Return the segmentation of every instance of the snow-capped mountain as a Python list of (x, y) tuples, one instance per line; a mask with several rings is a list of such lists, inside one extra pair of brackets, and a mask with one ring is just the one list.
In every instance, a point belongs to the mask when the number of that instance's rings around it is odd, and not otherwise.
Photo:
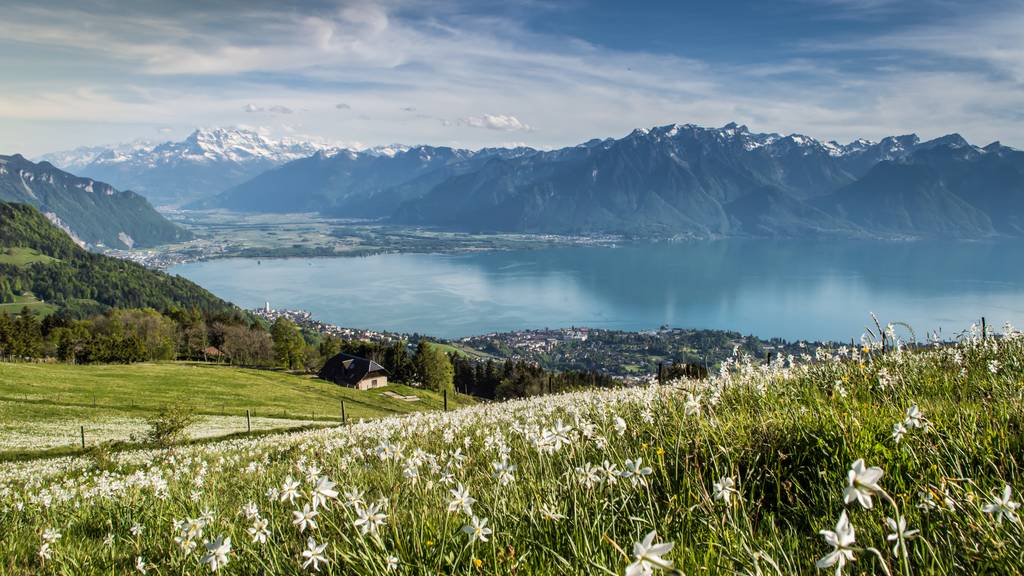
[(336, 147), (310, 141), (290, 139), (273, 140), (253, 131), (242, 129), (213, 128), (196, 130), (182, 141), (157, 143), (137, 142), (106, 147), (91, 147), (49, 154), (41, 158), (61, 168), (86, 176), (109, 182), (118, 188), (136, 191), (159, 205), (176, 205), (214, 195), (276, 166), (320, 152), (332, 153), (337, 151)]

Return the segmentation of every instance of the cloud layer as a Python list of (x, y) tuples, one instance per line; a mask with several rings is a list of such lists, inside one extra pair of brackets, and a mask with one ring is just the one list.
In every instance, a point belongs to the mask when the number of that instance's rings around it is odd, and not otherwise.
[(236, 125), (257, 120), (273, 132), (376, 144), (397, 142), (481, 146), (504, 142), (509, 131), (530, 145), (549, 147), (627, 133), (630, 129), (680, 121), (716, 125), (735, 120), (758, 130), (797, 131), (821, 138), (844, 140), (915, 131), (926, 137), (956, 131), (981, 144), (995, 139), (1024, 148), (1024, 9), (1019, 1), (946, 10), (923, 0), (921, 18), (886, 24), (899, 4), (885, 1), (795, 0), (795, 6), (833, 20), (843, 18), (871, 25), (823, 36), (807, 26), (802, 35), (763, 39), (760, 47), (723, 29), (722, 46), (698, 45), (679, 33), (671, 43), (653, 46), (643, 42), (644, 29), (624, 41), (605, 43), (605, 31), (569, 31), (536, 25), (546, 11), (599, 9), (576, 4), (544, 5), (527, 0), (492, 6), (455, 0), (433, 3), (343, 1), (215, 3), (195, 11), (153, 1), (35, 3), (12, 0), (0, 22), (0, 152), (38, 153), (77, 145), (149, 137), (166, 126), (183, 135), (197, 125)]

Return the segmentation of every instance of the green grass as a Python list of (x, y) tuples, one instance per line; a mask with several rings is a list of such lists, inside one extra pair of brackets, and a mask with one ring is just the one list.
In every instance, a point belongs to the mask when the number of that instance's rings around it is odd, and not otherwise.
[(0, 313), (6, 313), (12, 315), (18, 314), (26, 307), (37, 316), (46, 316), (56, 312), (57, 307), (49, 303), (39, 301), (33, 294), (24, 294), (15, 297), (13, 302), (0, 304)]
[[(622, 574), (633, 559), (634, 544), (653, 531), (653, 541), (675, 543), (665, 556), (681, 574), (835, 574), (835, 567), (817, 570), (814, 563), (833, 550), (819, 532), (833, 529), (844, 514), (856, 528), (854, 559), (842, 574), (1024, 574), (1024, 523), (1006, 518), (1001, 522), (986, 507), (1009, 485), (1016, 503), (1024, 489), (1024, 335), (1005, 339), (970, 340), (954, 347), (907, 351), (837, 352), (810, 365), (763, 365), (739, 357), (728, 373), (710, 380), (568, 394), (371, 421), (352, 426), (119, 455), (0, 466), (0, 574), (102, 574), (131, 572), (139, 556), (156, 574), (198, 574), (209, 570), (201, 564), (205, 541), (230, 536), (229, 563), (216, 574), (305, 574), (301, 555), (310, 537), (326, 546), (320, 574), (389, 574), (384, 559), (397, 557), (401, 574)], [(292, 512), (312, 504), (314, 485), (324, 475), (338, 483), (339, 500), (318, 508), (317, 528), (299, 532)], [(883, 473), (877, 487), (862, 487), (874, 506), (843, 501), (850, 468), (859, 459)], [(884, 519), (900, 516), (918, 533), (897, 556)], [(174, 541), (182, 519), (195, 519), (203, 528), (191, 552)], [(387, 521), (373, 533), (362, 533), (357, 522), (369, 504), (379, 505)], [(254, 542), (248, 531), (255, 523), (243, 513), (251, 502), (268, 525), (267, 543)], [(487, 518), (490, 540), (473, 542), (463, 529), (476, 517)], [(897, 442), (891, 433), (918, 406), (922, 419)], [(62, 532), (46, 562), (38, 556), (46, 528)], [(473, 499), (471, 514), (451, 504), (455, 486), (465, 487)], [(507, 483), (496, 477), (494, 463), (504, 460), (515, 467)], [(275, 493), (293, 478), (299, 482), (294, 502)], [(727, 500), (716, 496), (724, 478), (736, 482)], [(357, 491), (361, 501), (346, 504), (345, 491)], [(640, 459), (633, 475), (621, 473)]]
[(58, 260), (41, 253), (36, 250), (31, 248), (15, 247), (6, 248), (0, 247), (0, 264), (8, 264), (18, 266), (24, 266), (33, 263), (50, 263)]
[[(201, 415), (244, 417), (247, 409), (254, 418), (292, 419), (299, 421), (337, 421), (343, 400), (348, 419), (371, 418), (417, 411), (443, 409), (443, 398), (434, 392), (398, 385), (367, 391), (360, 391), (335, 385), (315, 378), (274, 371), (247, 369), (197, 363), (153, 363), (126, 365), (92, 365), (0, 363), (0, 430), (15, 431), (27, 425), (38, 428), (49, 423), (71, 425), (77, 422), (85, 425), (113, 419), (142, 418), (165, 405), (181, 403)], [(449, 407), (454, 408), (473, 402), (467, 395), (449, 394)], [(420, 401), (408, 402), (389, 398), (381, 394), (389, 390), (399, 394), (418, 396)]]
[(485, 352), (474, 349), (459, 343), (435, 343), (433, 345), (439, 348), (447, 354), (455, 354), (468, 359), (481, 361), (492, 360), (499, 360), (498, 358)]

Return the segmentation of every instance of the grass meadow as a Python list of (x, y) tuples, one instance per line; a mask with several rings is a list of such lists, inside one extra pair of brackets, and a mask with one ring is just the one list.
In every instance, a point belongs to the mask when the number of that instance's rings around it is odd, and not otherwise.
[(776, 358), (767, 366), (738, 356), (708, 380), (567, 394), (376, 419), (353, 425), (153, 450), (125, 451), (106, 459), (75, 457), (11, 463), (0, 466), (0, 572), (8, 574), (627, 574), (1024, 574), (1024, 532), (1018, 510), (1024, 442), (1024, 336), (1009, 328), (1001, 335), (966, 334), (957, 345), (906, 347), (891, 339), (797, 357)]

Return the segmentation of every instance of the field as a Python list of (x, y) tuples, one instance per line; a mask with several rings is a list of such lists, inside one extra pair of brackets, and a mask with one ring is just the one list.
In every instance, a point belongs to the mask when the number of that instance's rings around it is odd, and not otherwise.
[[(190, 363), (163, 363), (124, 365), (74, 365), (45, 363), (0, 363), (0, 458), (13, 452), (21, 456), (25, 451), (66, 447), (80, 443), (80, 426), (85, 426), (87, 444), (110, 440), (128, 441), (133, 436), (140, 437), (146, 430), (145, 417), (165, 405), (185, 405), (204, 417), (193, 437), (217, 436), (247, 430), (246, 413), (248, 409), (253, 430), (262, 430), (303, 426), (318, 422), (328, 424), (339, 420), (341, 401), (345, 402), (346, 416), (353, 419), (366, 418), (443, 408), (443, 399), (436, 393), (397, 385), (378, 390), (362, 392), (330, 384), (311, 377), (302, 377), (279, 372)], [(381, 395), (387, 390), (420, 397), (420, 401), (408, 402)], [(451, 394), (450, 407), (462, 406), (467, 401), (466, 396)]]
[(121, 452), (111, 459), (67, 458), (0, 464), (0, 572), (11, 574), (126, 574), (141, 569), (150, 574), (628, 574), (1019, 574), (1024, 572), (1024, 531), (1018, 511), (1024, 459), (1024, 335), (1009, 329), (1002, 336), (971, 334), (955, 345), (907, 348), (894, 341), (816, 352), (815, 357), (776, 357), (770, 366), (739, 356), (708, 380), (570, 394), (386, 418), (346, 426), (156, 450)]
[(28, 294), (15, 296), (14, 302), (4, 303), (0, 304), (0, 313), (5, 313), (11, 315), (17, 315), (27, 306), (36, 316), (45, 316), (54, 313), (57, 308), (51, 304), (39, 301), (34, 295)]
[(36, 250), (29, 248), (15, 247), (0, 248), (0, 264), (9, 264), (17, 266), (23, 266), (32, 263), (37, 262), (48, 263), (56, 260), (49, 256), (40, 253)]

